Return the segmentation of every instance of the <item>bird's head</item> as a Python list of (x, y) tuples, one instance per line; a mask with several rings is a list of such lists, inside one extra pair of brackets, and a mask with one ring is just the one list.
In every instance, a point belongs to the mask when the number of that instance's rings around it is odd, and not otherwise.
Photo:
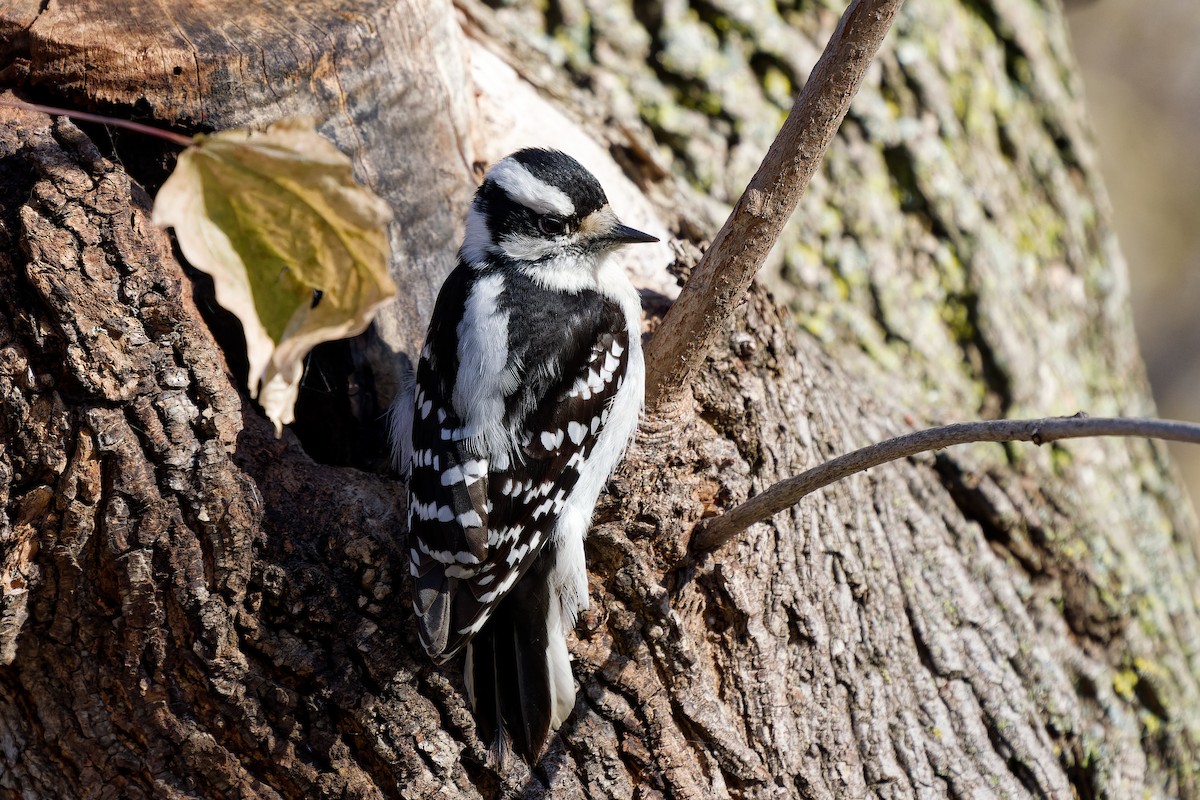
[(532, 148), (518, 151), (490, 168), (468, 212), (465, 239), (459, 254), (465, 262), (478, 268), (509, 263), (537, 280), (572, 283), (572, 276), (582, 280), (593, 275), (605, 256), (620, 244), (654, 242), (659, 239), (622, 224), (608, 205), (607, 198), (597, 179), (572, 157), (558, 151)]

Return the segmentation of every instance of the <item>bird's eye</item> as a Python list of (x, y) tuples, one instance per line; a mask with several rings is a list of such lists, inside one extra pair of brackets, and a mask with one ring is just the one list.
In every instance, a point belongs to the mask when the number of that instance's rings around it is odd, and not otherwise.
[(543, 234), (550, 235), (560, 235), (566, 231), (566, 222), (562, 218), (550, 215), (544, 215), (538, 218), (538, 225), (539, 229)]

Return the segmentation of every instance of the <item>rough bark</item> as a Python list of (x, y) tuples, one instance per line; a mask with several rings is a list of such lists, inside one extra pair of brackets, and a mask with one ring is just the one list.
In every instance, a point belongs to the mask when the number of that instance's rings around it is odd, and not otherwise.
[[(1200, 795), (1200, 621), (1194, 520), (1160, 447), (1137, 441), (1074, 442), (1039, 450), (981, 446), (884, 467), (824, 491), (698, 562), (686, 554), (692, 524), (816, 460), (932, 420), (1001, 414), (1144, 413), (1150, 409), (1128, 315), (1125, 286), (1054, 6), (911, 3), (781, 249), (779, 284), (806, 327), (756, 288), (674, 416), (649, 419), (603, 504), (589, 546), (593, 603), (572, 646), (581, 690), (575, 713), (538, 766), (493, 772), (476, 737), (456, 670), (432, 668), (416, 646), (406, 599), (402, 483), (372, 468), (370, 447), (350, 447), (320, 464), (304, 452), (330, 451), (302, 429), (279, 440), (240, 391), (165, 237), (146, 221), (147, 197), (125, 171), (152, 185), (159, 151), (105, 134), (32, 114), (0, 111), (0, 675), (0, 795), (19, 797), (1120, 797)], [(327, 353), (327, 368), (348, 374), (344, 417), (370, 417), (388, 394), (389, 355), (410, 351), (454, 247), (471, 164), (489, 150), (464, 66), (472, 37), (501, 56), (619, 159), (685, 240), (709, 233), (836, 18), (827, 6), (786, 9), (790, 29), (765, 10), (737, 15), (717, 4), (645, 6), (552, 4), (550, 14), (439, 4), (193, 6), (182, 3), (116, 14), (95, 0), (72, 8), (19, 2), (0, 8), (0, 75), (38, 98), (188, 126), (224, 126), (301, 112), (313, 114), (397, 210), (395, 269), (404, 297), (374, 339)]]

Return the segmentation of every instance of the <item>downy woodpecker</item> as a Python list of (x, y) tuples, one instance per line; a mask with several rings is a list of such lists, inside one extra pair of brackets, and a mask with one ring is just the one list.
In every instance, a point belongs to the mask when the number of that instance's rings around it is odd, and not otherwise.
[(441, 287), (412, 385), (394, 408), (392, 436), (399, 466), (408, 476), (412, 596), (421, 641), (432, 658), (443, 663), (465, 650), (465, 683), (483, 740), (502, 756), (509, 745), (530, 764), (574, 707), (575, 689), (565, 637), (589, 599), (583, 546), (597, 498), (634, 432), (643, 403), (644, 367), (640, 343), (640, 304), (637, 292), (611, 256), (621, 244), (658, 241), (619, 222), (596, 178), (571, 157), (553, 150), (525, 149), (502, 160), (488, 172), (469, 209), (458, 264)]

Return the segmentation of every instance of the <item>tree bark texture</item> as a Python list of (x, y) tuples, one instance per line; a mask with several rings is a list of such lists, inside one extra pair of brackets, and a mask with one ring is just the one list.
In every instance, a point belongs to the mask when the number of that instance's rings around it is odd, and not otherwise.
[[(1109, 225), (1058, 8), (1014, 1), (907, 5), (778, 252), (768, 280), (789, 309), (756, 287), (684, 400), (646, 424), (601, 505), (589, 544), (592, 604), (571, 644), (580, 691), (575, 711), (538, 765), (492, 769), (476, 736), (457, 669), (432, 667), (415, 643), (407, 598), (403, 484), (357, 447), (325, 459), (302, 423), (278, 441), (239, 386), (235, 350), (146, 211), (165, 157), (151, 144), (31, 113), (0, 111), (0, 797), (552, 797), (557, 798), (1200, 797), (1200, 596), (1195, 523), (1161, 447), (1140, 441), (1081, 441), (1046, 447), (979, 445), (877, 469), (820, 492), (704, 559), (687, 555), (694, 523), (828, 456), (934, 421), (1005, 415), (1152, 413), (1130, 322), (1123, 264)], [(376, 333), (326, 355), (325, 370), (344, 369), (347, 416), (373, 417), (387, 400), (396, 364), (419, 338), (441, 278), (451, 267), (475, 163), (504, 155), (470, 67), (498, 57), (595, 146), (610, 153), (677, 234), (681, 273), (750, 174), (841, 10), (833, 5), (551, 3), (544, 9), (436, 3), (105, 4), (0, 5), (0, 77), (29, 97), (197, 130), (310, 113), (396, 210), (394, 270), (403, 295)]]

